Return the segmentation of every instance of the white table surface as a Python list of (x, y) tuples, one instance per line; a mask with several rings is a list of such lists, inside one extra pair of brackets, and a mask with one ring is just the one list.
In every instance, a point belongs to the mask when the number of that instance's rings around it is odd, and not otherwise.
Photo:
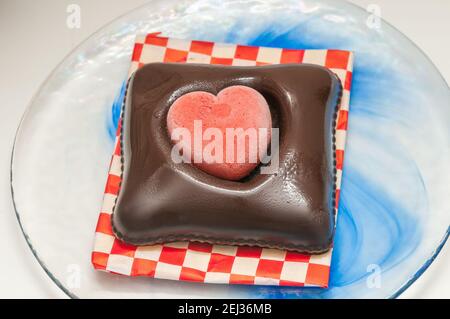
[[(0, 261), (0, 298), (64, 298), (65, 296), (50, 280), (34, 259), (20, 231), (14, 214), (11, 200), (9, 178), (10, 154), (16, 128), (27, 105), (38, 88), (52, 70), (73, 48), (106, 23), (134, 8), (149, 1), (143, 0), (69, 0), (0, 0), (0, 92), (1, 102), (0, 169), (0, 248), (2, 257)], [(432, 59), (449, 84), (450, 80), (450, 43), (448, 33), (450, 29), (450, 0), (411, 1), (407, 0), (352, 0), (352, 2), (365, 8), (370, 4), (379, 4), (382, 16), (416, 43)], [(402, 298), (450, 298), (450, 243), (447, 243), (442, 252), (424, 275), (403, 294)], [(66, 28), (66, 8), (71, 2), (81, 6), (81, 29)]]

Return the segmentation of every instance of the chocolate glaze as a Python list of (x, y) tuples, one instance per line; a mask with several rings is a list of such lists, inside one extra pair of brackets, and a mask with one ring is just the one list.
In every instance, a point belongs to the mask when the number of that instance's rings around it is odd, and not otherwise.
[[(146, 65), (137, 71), (130, 80), (122, 114), (123, 126), (121, 136), (122, 162), (122, 182), (112, 218), (113, 229), (117, 237), (130, 244), (143, 245), (186, 240), (221, 244), (248, 245), (291, 250), (310, 253), (322, 253), (330, 248), (334, 231), (335, 166), (334, 161), (334, 131), (337, 109), (342, 91), (340, 82), (334, 74), (325, 68), (313, 65), (299, 64), (250, 67), (236, 67), (190, 64), (171, 64), (155, 63)], [(189, 164), (175, 164), (171, 159), (170, 154), (172, 145), (166, 128), (166, 115), (172, 103), (183, 94), (193, 91), (206, 91), (214, 94), (231, 85), (246, 85), (259, 91), (267, 100), (271, 108), (273, 127), (280, 127), (280, 165), (276, 175), (261, 175), (257, 171), (240, 182), (228, 181), (209, 175)]]

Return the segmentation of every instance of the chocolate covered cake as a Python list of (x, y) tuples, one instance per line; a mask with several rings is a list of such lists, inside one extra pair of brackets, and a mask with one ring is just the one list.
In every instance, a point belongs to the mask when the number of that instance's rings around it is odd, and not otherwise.
[[(305, 64), (294, 64), (252, 67), (220, 66), (193, 64), (151, 63), (136, 71), (129, 81), (122, 114), (121, 151), (122, 163), (122, 181), (112, 218), (113, 229), (117, 237), (130, 244), (144, 245), (177, 241), (198, 241), (218, 244), (247, 245), (290, 250), (311, 253), (322, 253), (330, 248), (334, 232), (335, 192), (336, 172), (334, 154), (336, 112), (342, 92), (341, 83), (333, 73), (324, 67)], [(279, 130), (278, 148), (270, 150), (277, 155), (277, 169), (269, 175), (261, 172), (273, 163), (264, 163), (260, 157), (253, 166), (247, 165), (241, 174), (229, 174), (243, 167), (238, 165), (224, 173), (229, 165), (209, 166), (198, 163), (177, 162), (172, 159), (174, 142), (171, 138), (168, 114), (179, 99), (194, 92), (205, 92), (198, 100), (211, 98), (220, 116), (231, 116), (225, 101), (234, 101), (240, 97), (220, 100), (220, 95), (228, 88), (237, 88), (233, 94), (249, 93), (256, 116), (260, 121), (244, 121), (259, 128), (268, 125)], [(232, 121), (242, 123), (245, 113), (234, 116)], [(267, 104), (270, 121), (266, 115)], [(248, 106), (239, 104), (246, 111)]]

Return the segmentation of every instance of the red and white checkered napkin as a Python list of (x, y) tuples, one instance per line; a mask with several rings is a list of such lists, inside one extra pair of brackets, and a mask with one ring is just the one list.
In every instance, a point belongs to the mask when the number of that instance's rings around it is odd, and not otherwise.
[[(92, 261), (93, 265), (97, 269), (129, 276), (144, 276), (167, 279), (211, 283), (292, 286), (309, 286), (328, 287), (332, 250), (322, 255), (307, 255), (289, 251), (251, 247), (243, 247), (215, 245), (191, 242), (180, 242), (138, 247), (127, 244), (115, 238), (111, 228), (111, 214), (120, 183), (120, 144), (116, 137), (115, 148), (108, 176), (102, 208), (96, 229)], [(214, 43), (210, 42), (182, 40), (164, 37), (156, 34), (137, 37), (132, 58), (129, 75), (146, 63), (157, 62), (199, 63), (248, 66), (283, 63), (311, 63), (327, 67), (338, 75), (344, 86), (343, 96), (338, 116), (336, 137), (337, 181), (336, 203), (338, 203), (342, 172), (349, 104), (353, 59), (353, 54), (347, 51), (333, 50), (297, 50)]]

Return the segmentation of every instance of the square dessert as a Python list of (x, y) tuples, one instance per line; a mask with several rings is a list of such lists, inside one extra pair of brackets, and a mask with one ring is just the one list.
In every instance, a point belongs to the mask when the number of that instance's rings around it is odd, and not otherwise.
[[(131, 245), (148, 245), (180, 241), (193, 241), (240, 246), (246, 245), (287, 250), (313, 254), (325, 252), (330, 248), (334, 232), (336, 187), (335, 131), (337, 114), (342, 92), (341, 82), (333, 72), (321, 66), (304, 64), (294, 64), (247, 67), (190, 64), (150, 63), (137, 70), (129, 81), (122, 114), (122, 130), (120, 134), (121, 158), (121, 182), (112, 217), (113, 231), (118, 238)], [(259, 94), (267, 104), (271, 127), (279, 130), (278, 146), (276, 150), (278, 164), (273, 174), (261, 174), (267, 164), (259, 162), (230, 177), (230, 172), (237, 172), (242, 166), (226, 171), (226, 166), (207, 167), (173, 160), (173, 141), (170, 134), (170, 110), (178, 100), (197, 91), (220, 97), (222, 91), (237, 87), (246, 88), (244, 92), (253, 92), (253, 98)], [(265, 108), (260, 108), (255, 117), (266, 119), (261, 113)], [(238, 104), (237, 109), (248, 110), (248, 105)], [(176, 123), (183, 119), (183, 112)]]

